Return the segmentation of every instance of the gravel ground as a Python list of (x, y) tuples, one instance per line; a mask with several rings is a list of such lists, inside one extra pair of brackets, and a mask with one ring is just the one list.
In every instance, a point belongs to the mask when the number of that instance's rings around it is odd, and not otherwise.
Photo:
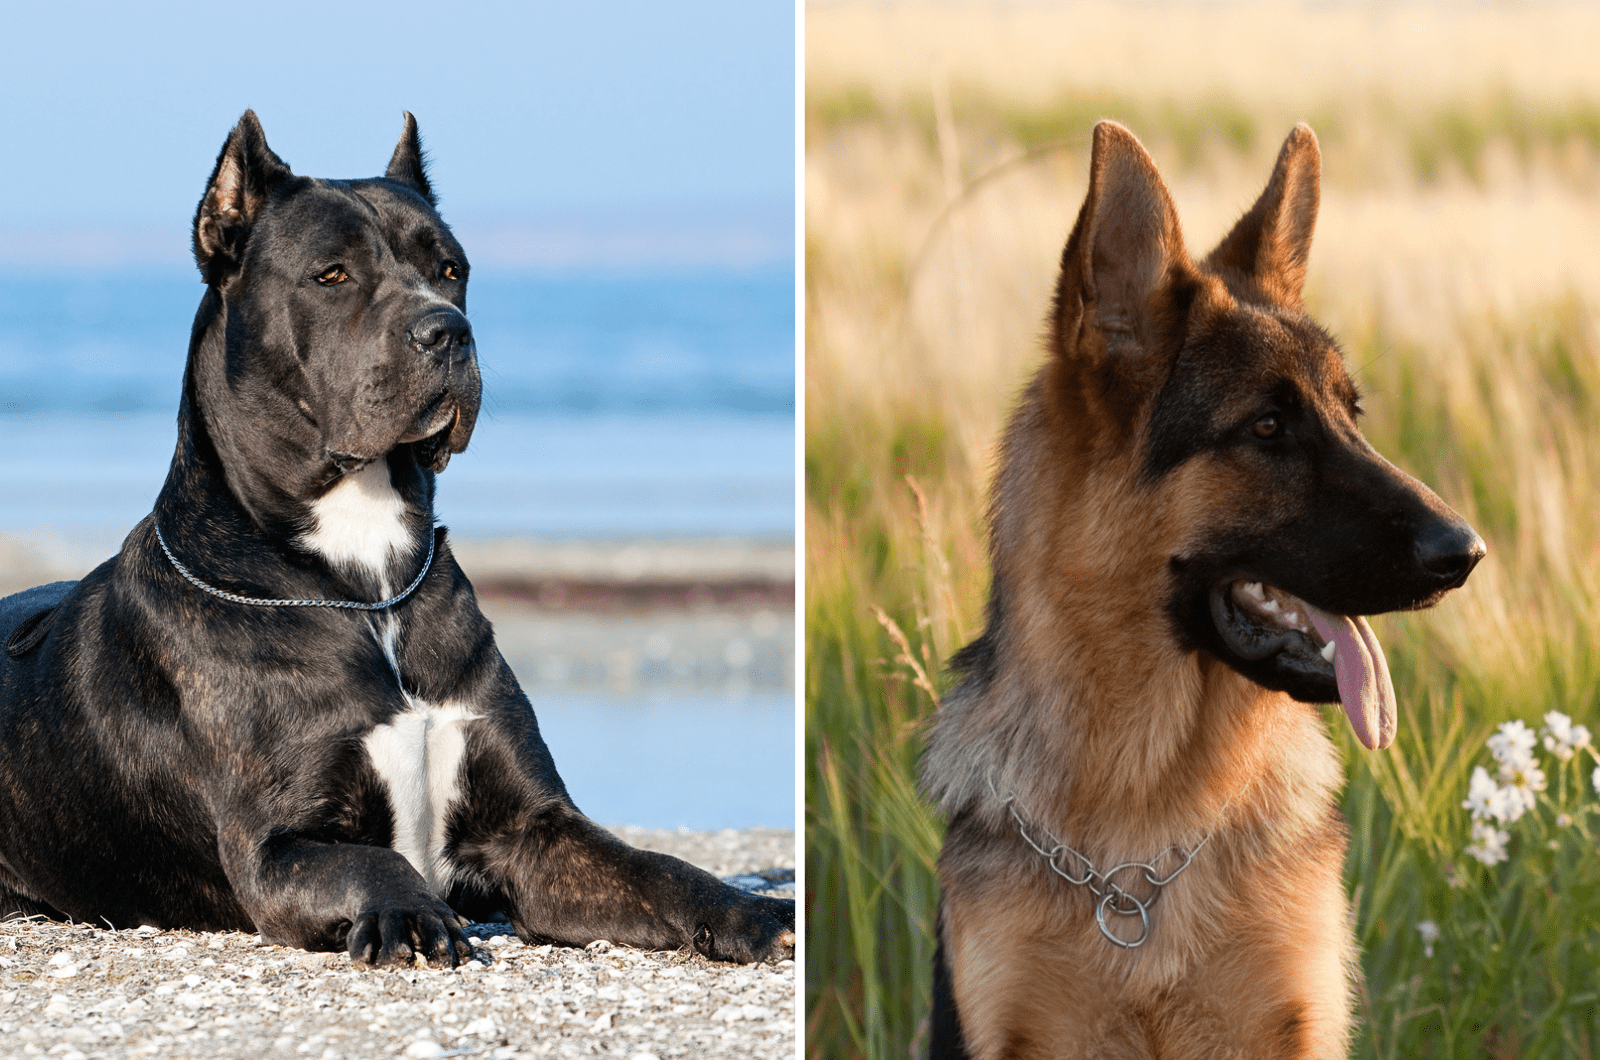
[[(502, 923), (469, 927), (478, 956), (457, 969), (375, 970), (353, 966), (343, 954), (315, 954), (263, 944), (257, 935), (140, 929), (118, 930), (36, 921), (0, 922), (0, 1057), (52, 1056), (70, 1060), (131, 1057), (425, 1058), (475, 1055), (490, 1058), (606, 1056), (627, 1058), (710, 1057), (790, 1058), (796, 1054), (795, 962), (746, 966), (715, 964), (693, 954), (643, 952), (598, 942), (583, 950), (525, 946)], [(620, 827), (616, 833), (635, 845), (672, 853), (724, 877), (765, 868), (794, 866), (795, 839), (793, 831), (662, 832)]]

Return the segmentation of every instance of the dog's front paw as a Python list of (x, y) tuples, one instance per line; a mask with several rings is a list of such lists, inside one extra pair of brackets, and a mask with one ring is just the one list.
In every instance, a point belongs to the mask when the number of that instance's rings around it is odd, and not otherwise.
[(363, 911), (352, 922), (347, 941), (347, 951), (352, 961), (379, 966), (407, 966), (413, 964), (415, 955), (420, 954), (431, 964), (456, 966), (473, 952), (462, 931), (459, 920), (445, 903), (429, 896), (420, 896), (418, 900)]
[(730, 899), (715, 909), (705, 911), (695, 927), (692, 943), (695, 950), (709, 959), (745, 963), (793, 959), (795, 944), (795, 901), (747, 894), (729, 888)]

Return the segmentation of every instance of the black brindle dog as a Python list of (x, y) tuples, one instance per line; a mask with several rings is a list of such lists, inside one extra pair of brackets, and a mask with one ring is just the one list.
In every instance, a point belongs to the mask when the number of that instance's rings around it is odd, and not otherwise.
[(246, 112), (222, 150), (194, 222), (194, 251), (207, 287), (193, 327), (171, 467), (152, 514), (134, 529), (118, 554), (77, 583), (53, 583), (0, 602), (0, 866), (0, 914), (37, 914), (114, 925), (259, 930), (267, 940), (384, 964), (422, 957), (452, 964), (471, 953), (457, 916), (506, 912), (522, 938), (580, 945), (599, 938), (645, 948), (691, 947), (709, 957), (743, 962), (792, 956), (794, 903), (744, 894), (680, 860), (628, 847), (583, 816), (570, 800), (523, 695), (433, 514), (434, 476), (467, 445), (479, 406), (480, 378), (465, 309), (468, 259), (435, 208), (411, 115), (384, 177), (340, 182), (296, 176), (269, 148), (254, 113)]

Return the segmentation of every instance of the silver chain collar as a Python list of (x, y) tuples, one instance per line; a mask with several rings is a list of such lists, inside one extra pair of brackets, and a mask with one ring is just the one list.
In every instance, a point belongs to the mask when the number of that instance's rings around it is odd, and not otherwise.
[[(1030, 835), (1014, 794), (1001, 796), (991, 777), (990, 789), (1010, 813), (1024, 842), (1045, 860), (1052, 871), (1074, 886), (1085, 886), (1096, 899), (1096, 923), (1107, 941), (1123, 949), (1134, 949), (1144, 944), (1150, 933), (1150, 910), (1160, 896), (1162, 889), (1185, 871), (1214, 834), (1215, 829), (1188, 850), (1175, 844), (1164, 849), (1147, 862), (1123, 862), (1101, 873), (1086, 855), (1062, 842), (1042, 829), (1038, 829), (1049, 845), (1041, 844)], [(1125, 940), (1113, 932), (1107, 921), (1107, 912), (1119, 916), (1140, 918), (1140, 934), (1135, 940)], [(1118, 875), (1136, 871), (1151, 888), (1150, 896), (1140, 899), (1115, 881)], [(1155, 865), (1174, 853), (1179, 860), (1175, 868), (1164, 874)]]
[(434, 556), (437, 534), (436, 530), (430, 525), (428, 536), (428, 550), (422, 569), (406, 588), (390, 599), (375, 603), (313, 599), (287, 600), (247, 597), (213, 587), (190, 572), (174, 555), (165, 542), (158, 523), (153, 523), (158, 543), (166, 557), (178, 573), (194, 586), (212, 595), (234, 603), (272, 607), (324, 607), (373, 611), (386, 609), (404, 600), (418, 588), (429, 571)]

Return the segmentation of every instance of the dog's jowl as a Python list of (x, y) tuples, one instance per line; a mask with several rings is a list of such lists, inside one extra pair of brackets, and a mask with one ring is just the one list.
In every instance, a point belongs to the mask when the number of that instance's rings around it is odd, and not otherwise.
[(1189, 257), (1170, 196), (1150, 157), (1128, 130), (1108, 121), (1095, 127), (1088, 196), (1064, 250), (1049, 328), (1049, 353), (1004, 435), (991, 514), (992, 589), (985, 632), (952, 660), (963, 679), (942, 703), (925, 761), (925, 786), (950, 819), (938, 870), (942, 892), (931, 1045), (934, 1058), (1337, 1057), (1347, 1053), (1355, 954), (1341, 872), (1347, 834), (1334, 806), (1342, 769), (1317, 704), (1339, 702), (1361, 744), (1383, 749), (1395, 738), (1396, 705), (1383, 652), (1364, 615), (1430, 606), (1463, 582), (1485, 551), (1476, 533), (1425, 487), (1386, 462), (1359, 433), (1360, 397), (1334, 340), (1306, 314), (1301, 295), (1319, 198), (1320, 152), (1309, 128), (1294, 129), (1259, 200), (1207, 257)]
[(257, 930), (270, 941), (317, 949), (342, 947), (360, 961), (458, 960), (469, 952), (458, 914), (506, 913), (522, 937), (580, 945), (599, 938), (647, 948), (691, 947), (712, 958), (748, 961), (792, 955), (794, 903), (745, 894), (676, 859), (627, 847), (576, 810), (433, 510), (434, 478), (468, 443), (479, 407), (480, 371), (465, 308), (469, 260), (436, 210), (411, 116), (383, 177), (340, 181), (298, 177), (268, 147), (255, 116), (247, 112), (226, 141), (194, 220), (194, 253), (206, 283), (182, 384), (176, 453), (154, 509), (112, 558), (77, 583), (54, 583), (0, 602), (0, 897), (0, 914), (41, 914), (96, 923)]

